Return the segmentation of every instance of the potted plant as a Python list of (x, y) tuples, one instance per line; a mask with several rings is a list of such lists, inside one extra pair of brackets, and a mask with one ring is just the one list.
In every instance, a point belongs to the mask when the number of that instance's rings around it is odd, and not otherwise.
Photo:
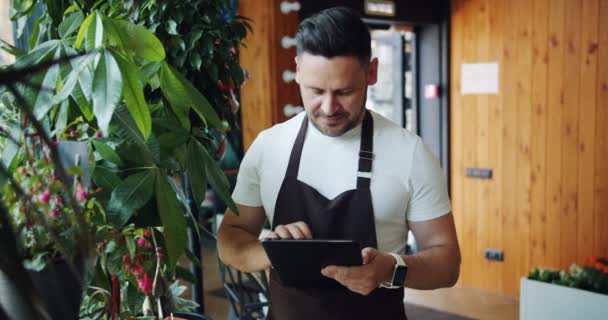
[(587, 258), (582, 266), (573, 264), (568, 271), (551, 269), (536, 268), (530, 272), (529, 277), (521, 279), (520, 288), (520, 319), (572, 319), (584, 317), (586, 319), (608, 319), (608, 313), (608, 266), (608, 258), (594, 257)]
[[(242, 73), (235, 58), (227, 58), (218, 70), (203, 80), (218, 78), (227, 89), (212, 85), (219, 93), (212, 101), (225, 101), (228, 105), (214, 106), (174, 67), (167, 61), (163, 43), (145, 27), (135, 24), (132, 11), (151, 12), (156, 7), (168, 11), (164, 5), (148, 1), (135, 8), (119, 1), (99, 1), (94, 3), (67, 1), (46, 1), (46, 14), (36, 22), (31, 40), (32, 49), (22, 54), (13, 48), (18, 60), (9, 70), (14, 73), (30, 68), (34, 74), (17, 78), (21, 87), (14, 84), (7, 88), (20, 99), (12, 101), (20, 111), (29, 110), (34, 121), (23, 121), (22, 113), (14, 126), (22, 132), (37, 133), (42, 137), (40, 146), (53, 159), (57, 158), (57, 141), (75, 140), (86, 144), (90, 158), (80, 160), (89, 164), (92, 184), (89, 190), (80, 182), (82, 175), (76, 167), (72, 169), (75, 183), (68, 188), (68, 178), (54, 178), (56, 170), (61, 170), (55, 160), (45, 164), (51, 180), (43, 180), (33, 194), (50, 192), (52, 198), (57, 187), (76, 197), (78, 192), (88, 196), (68, 213), (83, 219), (81, 233), (90, 236), (95, 259), (84, 278), (87, 288), (81, 311), (94, 316), (127, 317), (142, 314), (149, 316), (162, 316), (164, 309), (187, 309), (193, 306), (176, 298), (184, 289), (172, 283), (178, 276), (192, 278), (176, 261), (186, 253), (186, 225), (196, 226), (198, 221), (188, 218), (189, 208), (185, 194), (190, 188), (196, 203), (201, 203), (209, 183), (227, 204), (235, 209), (229, 195), (227, 181), (216, 161), (218, 139), (229, 127), (225, 111), (234, 101), (233, 91), (242, 81)], [(19, 176), (19, 169), (27, 175), (44, 156), (43, 152), (30, 159), (23, 154), (24, 148), (6, 152), (3, 158), (8, 173), (17, 177), (8, 185), (13, 188), (20, 183), (38, 184)], [(16, 195), (9, 192), (4, 201), (16, 210), (20, 209)], [(226, 24), (245, 29), (239, 17), (232, 17)], [(13, 18), (31, 11), (31, 7), (18, 6)], [(234, 35), (230, 43), (238, 46), (243, 35)], [(196, 33), (199, 39), (213, 30), (206, 29)], [(199, 63), (196, 57), (190, 65), (201, 67), (206, 60)], [(180, 180), (187, 174), (189, 184), (185, 187)], [(53, 217), (56, 208), (52, 202), (48, 207)], [(222, 0), (208, 3), (221, 8)], [(18, 144), (26, 143), (24, 139), (13, 141)], [(173, 24), (162, 22), (171, 30)], [(149, 14), (144, 22), (152, 21)]]

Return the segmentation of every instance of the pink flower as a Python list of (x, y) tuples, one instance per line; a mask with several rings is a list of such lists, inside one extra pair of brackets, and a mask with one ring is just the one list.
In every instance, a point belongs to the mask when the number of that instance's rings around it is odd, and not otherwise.
[(141, 248), (145, 248), (146, 246), (147, 241), (142, 237), (137, 240), (137, 245)]
[(50, 214), (51, 217), (56, 218), (58, 217), (60, 213), (58, 209), (53, 209)]
[(46, 204), (49, 203), (51, 196), (50, 190), (48, 189), (47, 188), (44, 192), (38, 195), (38, 200), (42, 203)]
[(230, 48), (231, 53), (234, 55), (238, 54), (237, 53), (237, 51), (235, 47), (234, 46)]
[(147, 274), (144, 274), (144, 276), (142, 278), (138, 279), (138, 287), (145, 295), (149, 295), (152, 293), (152, 289), (153, 283), (151, 278), (149, 278)]
[(156, 248), (156, 252), (158, 253), (162, 253), (163, 249), (163, 248), (164, 247), (160, 246)]
[(83, 184), (78, 184), (77, 186), (76, 197), (77, 201), (82, 202), (86, 201), (89, 197), (89, 194), (85, 191), (83, 186), (81, 185)]
[(22, 166), (23, 167), (19, 167), (18, 169), (18, 173), (22, 174), (26, 174), (27, 173), (27, 169), (26, 168)]
[(56, 194), (55, 200), (55, 204), (58, 206), (62, 205), (63, 203), (62, 197), (58, 194), (57, 196)]
[(147, 229), (144, 232), (144, 237), (149, 238), (152, 236), (151, 230)]
[(100, 131), (96, 131), (95, 136), (97, 138), (102, 138), (103, 136), (102, 132)]
[(228, 93), (233, 89), (233, 88), (232, 84), (228, 83), (229, 84), (225, 84), (222, 80), (218, 80), (217, 83), (217, 85), (221, 92), (222, 91)]
[(218, 38), (217, 37), (214, 41), (215, 46), (216, 45), (219, 45), (221, 42), (222, 41)]
[(131, 267), (130, 271), (135, 277), (142, 276), (140, 275), (144, 274), (144, 270), (143, 266), (139, 265), (135, 265)]

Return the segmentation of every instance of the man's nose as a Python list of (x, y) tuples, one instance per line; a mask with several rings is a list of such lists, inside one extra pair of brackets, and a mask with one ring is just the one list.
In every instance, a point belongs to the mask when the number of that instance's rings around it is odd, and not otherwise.
[(321, 109), (325, 115), (332, 115), (336, 113), (338, 111), (339, 107), (337, 103), (335, 95), (331, 94), (328, 94), (324, 96), (323, 101), (321, 107)]

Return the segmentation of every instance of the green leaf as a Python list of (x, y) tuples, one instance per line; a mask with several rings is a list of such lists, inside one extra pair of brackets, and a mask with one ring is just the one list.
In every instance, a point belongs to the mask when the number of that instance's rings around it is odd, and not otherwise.
[(120, 158), (116, 152), (109, 146), (99, 141), (93, 140), (92, 142), (96, 150), (103, 159), (116, 164), (120, 165), (122, 162)]
[[(92, 62), (97, 55), (95, 54), (91, 54), (86, 56), (69, 60), (73, 70), (79, 70), (78, 75), (78, 80), (71, 92), (72, 97), (79, 107), (81, 112), (88, 121), (92, 121), (94, 117), (93, 110), (91, 105), (92, 95), (93, 67), (93, 63)], [(69, 56), (77, 55), (77, 52), (71, 47), (66, 45), (64, 48)]]
[(205, 158), (203, 146), (194, 139), (189, 142), (188, 147), (186, 161), (186, 167), (190, 184), (191, 190), (197, 206), (201, 205), (204, 199), (207, 188), (207, 180), (205, 168), (205, 163), (201, 159)]
[(87, 17), (83, 22), (80, 27), (74, 44), (74, 48), (76, 49), (80, 49), (80, 48), (89, 28), (92, 22), (95, 18), (97, 14), (95, 12), (87, 16)]
[(19, 157), (15, 157), (19, 151), (20, 148), (18, 144), (14, 143), (12, 140), (19, 141), (19, 138), (22, 134), (20, 126), (7, 124), (9, 128), (5, 129), (13, 139), (7, 139), (3, 149), (0, 154), (0, 161), (5, 167), (10, 169), (12, 164), (18, 162), (13, 160)]
[(116, 20), (109, 18), (104, 18), (104, 24), (108, 29), (109, 35), (112, 41), (121, 49), (128, 50), (137, 56), (150, 61), (161, 61), (165, 59), (165, 51), (163, 46), (159, 39), (151, 32), (145, 28), (127, 21), (120, 20)]
[(168, 132), (159, 136), (159, 138), (160, 146), (164, 148), (170, 148), (172, 149), (183, 144), (188, 140), (189, 136), (189, 135), (186, 131), (186, 134), (183, 134), (183, 132)]
[(115, 112), (113, 120), (115, 122), (118, 135), (127, 140), (134, 149), (129, 149), (136, 152), (135, 157), (139, 158), (139, 163), (146, 164), (157, 164), (156, 160), (157, 156), (152, 153), (147, 142), (143, 137), (127, 109), (123, 107), (119, 107)]
[(188, 111), (192, 108), (207, 125), (220, 130), (224, 130), (218, 115), (206, 99), (184, 76), (164, 62), (161, 71), (161, 90), (170, 103), (183, 126), (187, 127), (185, 125), (188, 118)]
[(185, 252), (187, 243), (187, 226), (185, 218), (177, 199), (175, 193), (171, 188), (167, 180), (169, 177), (164, 174), (159, 174), (156, 178), (156, 193), (157, 205), (163, 227), (163, 231), (165, 239), (168, 261), (168, 266), (171, 271), (175, 269), (175, 266), (180, 256)]
[(75, 11), (67, 16), (59, 25), (58, 30), (60, 37), (64, 39), (72, 35), (80, 26), (83, 23), (84, 17), (83, 13), (80, 11)]
[[(46, 73), (42, 82), (41, 87), (36, 98), (33, 110), (35, 117), (39, 120), (43, 118), (53, 106), (53, 99), (59, 76), (60, 67), (59, 64), (53, 64)], [(58, 60), (61, 56), (61, 49), (62, 48), (58, 47), (53, 58)]]
[(39, 45), (33, 50), (24, 56), (21, 57), (15, 62), (14, 67), (17, 68), (21, 68), (38, 64), (51, 58), (56, 53), (57, 49), (61, 43), (59, 40), (50, 40)]
[(202, 63), (202, 59), (199, 53), (197, 52), (195, 52), (190, 55), (190, 65), (198, 70), (200, 70), (201, 65)]
[(126, 243), (129, 253), (131, 257), (135, 257), (136, 253), (136, 245), (134, 239), (131, 237), (125, 237)]
[(65, 80), (62, 84), (61, 88), (53, 98), (53, 105), (61, 102), (69, 97), (81, 76), (85, 72), (89, 71), (88, 68), (93, 60), (94, 56), (90, 55), (88, 56), (82, 56), (72, 59), (71, 63), (72, 69)]
[(182, 279), (187, 281), (191, 283), (196, 283), (196, 276), (194, 276), (194, 274), (188, 270), (178, 265), (177, 267), (176, 265), (176, 276), (178, 279)]
[(103, 42), (104, 28), (101, 15), (99, 13), (95, 13), (93, 19), (88, 27), (86, 31), (85, 40), (85, 51), (89, 52), (97, 48), (100, 48)]
[(171, 68), (167, 63), (162, 63), (160, 82), (162, 92), (169, 102), (178, 119), (184, 128), (190, 129), (190, 123), (188, 113), (191, 107), (191, 99), (188, 97), (184, 86), (176, 76)]
[(145, 140), (149, 137), (152, 129), (150, 112), (147, 104), (144, 98), (143, 89), (137, 77), (137, 68), (132, 62), (122, 56), (116, 51), (111, 51), (116, 60), (121, 71), (124, 86), (123, 90), (126, 106)]
[(88, 121), (93, 121), (94, 115), (91, 104), (87, 100), (83, 91), (80, 83), (75, 85), (71, 94), (72, 97), (78, 106), (80, 110), (83, 115)]
[(43, 253), (38, 253), (31, 259), (26, 259), (23, 261), (23, 265), (27, 270), (34, 271), (38, 272), (43, 270), (46, 266), (46, 257), (48, 254), (48, 252), (41, 252)]
[(150, 79), (158, 74), (160, 70), (161, 64), (162, 63), (156, 62), (151, 62), (142, 66), (140, 70), (141, 71), (139, 74), (141, 78), (140, 79), (141, 83), (146, 83), (150, 81)]
[(104, 50), (101, 54), (100, 59), (94, 73), (93, 84), (93, 107), (94, 113), (97, 118), (98, 126), (104, 133), (108, 133), (108, 127), (113, 114), (116, 107), (120, 101), (123, 85), (120, 69), (114, 57), (108, 50)]
[(194, 30), (196, 31), (192, 31), (189, 35), (190, 40), (187, 42), (191, 45), (194, 45), (202, 36), (203, 32), (200, 30)]
[(1, 42), (0, 49), (18, 58), (19, 58), (27, 53), (26, 52), (20, 49), (1, 39), (0, 40), (0, 44)]
[(0, 188), (1, 188), (5, 185), (8, 180), (8, 172), (7, 170), (1, 162), (0, 164)]
[(152, 158), (156, 164), (160, 163), (160, 152), (161, 154), (160, 148), (160, 144), (158, 140), (155, 135), (151, 135), (147, 141), (146, 139), (146, 145), (147, 149), (152, 157)]
[(131, 175), (124, 180), (112, 193), (109, 208), (108, 219), (111, 223), (120, 228), (129, 220), (135, 211), (145, 205), (151, 199), (153, 192), (154, 180), (156, 176), (156, 170), (146, 170), (146, 171)]
[(101, 186), (105, 190), (113, 190), (118, 187), (121, 182), (120, 178), (113, 172), (101, 166), (97, 166), (93, 172), (92, 178), (96, 185)]
[(66, 126), (68, 118), (69, 100), (64, 100), (61, 104), (59, 108), (59, 110), (55, 120), (55, 126), (54, 128), (56, 132), (60, 132), (63, 131)]
[(219, 165), (209, 154), (205, 148), (197, 142), (199, 151), (202, 156), (203, 163), (205, 167), (206, 176), (210, 184), (222, 200), (233, 212), (238, 213), (238, 209), (237, 209), (235, 204), (231, 197), (229, 181), (227, 179), (224, 173), (221, 169)]
[(168, 34), (173, 35), (179, 35), (179, 33), (177, 31), (177, 26), (176, 22), (172, 20), (168, 20), (166, 26), (166, 30)]
[(11, 3), (11, 8), (13, 13), (11, 15), (9, 19), (14, 20), (23, 15), (27, 14), (32, 8), (35, 2), (34, 0), (13, 0)]

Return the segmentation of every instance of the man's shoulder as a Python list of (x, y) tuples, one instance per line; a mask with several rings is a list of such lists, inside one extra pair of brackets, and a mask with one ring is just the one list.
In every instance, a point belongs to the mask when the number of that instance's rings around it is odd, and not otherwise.
[(250, 148), (250, 149), (261, 150), (267, 150), (269, 148), (273, 150), (273, 153), (280, 152), (284, 146), (290, 145), (285, 141), (293, 141), (297, 134), (304, 116), (304, 112), (303, 112), (283, 122), (276, 124), (269, 128), (263, 130), (258, 134)]
[(420, 137), (414, 133), (400, 126), (377, 112), (371, 111), (374, 119), (374, 129), (376, 136), (380, 141), (384, 141), (389, 143), (395, 147), (395, 144), (413, 146), (420, 140)]
[(305, 112), (301, 112), (295, 116), (285, 121), (276, 124), (271, 127), (264, 130), (259, 134), (264, 137), (265, 140), (271, 141), (275, 139), (284, 139), (289, 136), (296, 135), (305, 116)]

